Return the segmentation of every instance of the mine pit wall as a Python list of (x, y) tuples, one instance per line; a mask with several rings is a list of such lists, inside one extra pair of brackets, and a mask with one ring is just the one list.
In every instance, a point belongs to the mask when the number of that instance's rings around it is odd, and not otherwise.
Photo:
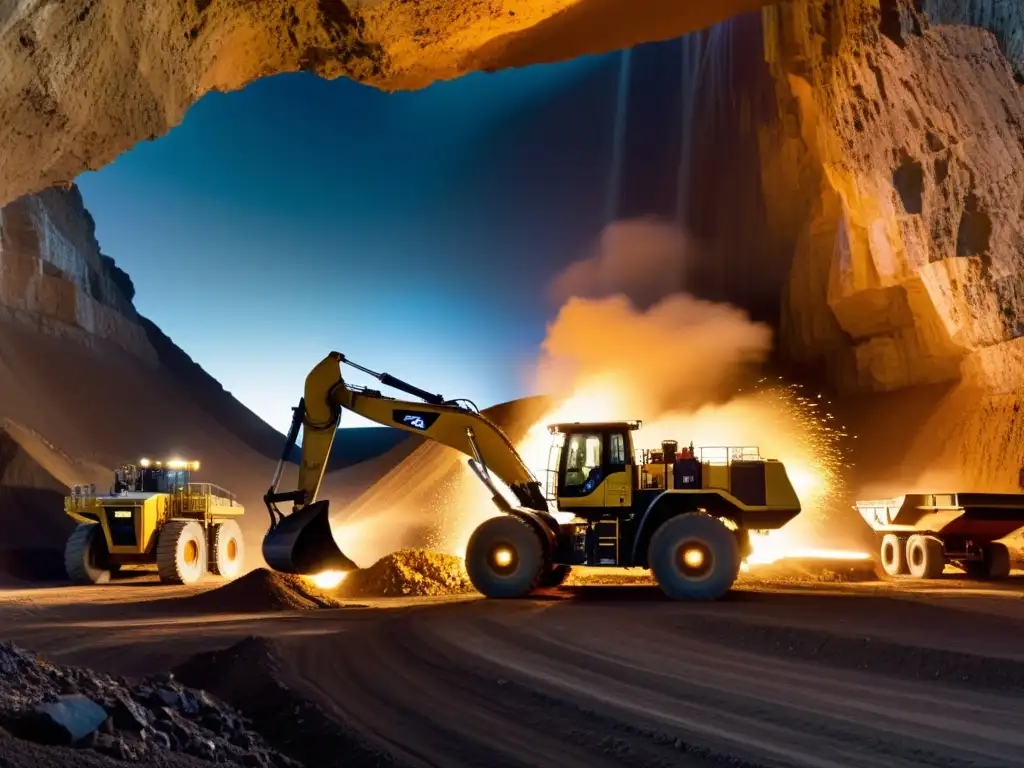
[[(865, 395), (854, 428), (880, 440), (868, 448), (878, 469), (871, 479), (873, 490), (908, 491), (912, 484), (1014, 492), (1024, 453), (1024, 425), (1020, 413), (1024, 381), (1024, 231), (1021, 214), (1024, 191), (1024, 100), (1021, 96), (1021, 62), (1024, 55), (1024, 10), (1003, 4), (938, 2), (808, 1), (776, 5), (763, 12), (764, 52), (775, 82), (778, 116), (761, 126), (762, 180), (770, 230), (778, 237), (794, 239), (793, 259), (782, 301), (780, 343), (787, 359), (821, 369), (843, 395)], [(927, 391), (933, 405), (907, 424), (906, 412), (884, 393)], [(893, 442), (905, 447), (897, 452), (883, 438), (895, 425), (914, 436)]]
[(77, 186), (66, 190), (48, 189), (38, 194), (25, 196), (0, 209), (0, 320), (28, 326), (48, 335), (72, 339), (89, 346), (112, 345), (145, 363), (156, 364), (157, 357), (125, 291), (130, 289), (130, 281), (100, 251), (95, 238), (92, 219), (86, 210)]

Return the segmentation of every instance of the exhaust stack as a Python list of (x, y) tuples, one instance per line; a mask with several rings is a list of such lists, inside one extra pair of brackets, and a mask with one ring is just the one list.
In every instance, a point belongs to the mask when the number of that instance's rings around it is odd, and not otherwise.
[(353, 571), (359, 567), (342, 552), (335, 541), (330, 525), (328, 500), (321, 500), (278, 520), (265, 535), (262, 546), (263, 556), (270, 568), (279, 572), (300, 575), (313, 575), (325, 571)]

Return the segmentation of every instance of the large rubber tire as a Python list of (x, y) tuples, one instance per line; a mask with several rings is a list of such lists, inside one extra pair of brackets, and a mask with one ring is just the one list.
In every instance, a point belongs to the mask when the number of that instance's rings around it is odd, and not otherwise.
[(554, 588), (562, 585), (571, 573), (571, 566), (565, 565), (555, 565), (540, 578), (539, 586), (546, 588)]
[(194, 520), (170, 519), (159, 529), (156, 558), (158, 572), (161, 582), (169, 584), (193, 584), (199, 581), (207, 570), (207, 550), (205, 533), (202, 525)]
[(998, 542), (990, 543), (985, 549), (984, 554), (984, 578), (996, 580), (1005, 579), (1009, 577), (1011, 569), (1011, 560), (1009, 550), (1006, 545)]
[(936, 579), (942, 576), (945, 565), (945, 557), (943, 543), (938, 539), (931, 536), (916, 534), (907, 539), (906, 553), (909, 572), (913, 577), (923, 579)]
[[(691, 512), (670, 518), (657, 529), (652, 537), (648, 552), (648, 563), (659, 585), (665, 594), (674, 599), (703, 600), (716, 600), (728, 592), (738, 576), (741, 564), (740, 548), (734, 533), (719, 520), (704, 513)], [(684, 555), (695, 548), (704, 555), (699, 566), (688, 566), (683, 559)]]
[(233, 520), (227, 520), (213, 525), (211, 536), (210, 559), (210, 571), (227, 579), (237, 578), (241, 573), (244, 563), (245, 552), (243, 535), (238, 523)]
[[(539, 586), (545, 563), (543, 546), (539, 536), (527, 523), (509, 515), (501, 515), (487, 520), (475, 529), (468, 543), (465, 562), (470, 581), (479, 592), (488, 598), (519, 598), (527, 595)], [(495, 553), (505, 549), (512, 554), (512, 561), (506, 566), (500, 566), (495, 560)]]
[(882, 539), (880, 547), (880, 559), (883, 570), (888, 576), (901, 576), (909, 573), (906, 550), (906, 542), (900, 537), (894, 534), (885, 534)]
[(108, 550), (101, 526), (97, 523), (78, 524), (66, 543), (64, 554), (65, 571), (72, 582), (80, 584), (106, 584), (111, 580), (112, 573)]

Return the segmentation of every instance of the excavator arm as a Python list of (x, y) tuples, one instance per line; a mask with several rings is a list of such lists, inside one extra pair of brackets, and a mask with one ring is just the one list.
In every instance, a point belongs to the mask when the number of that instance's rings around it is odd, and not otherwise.
[[(272, 523), (263, 543), (263, 555), (272, 569), (289, 573), (309, 574), (329, 570), (350, 570), (358, 566), (341, 552), (334, 540), (326, 500), (317, 500), (343, 408), (378, 423), (431, 439), (465, 453), (475, 474), (490, 489), (493, 501), (502, 512), (518, 516), (533, 525), (543, 537), (553, 541), (559, 526), (550, 513), (540, 486), (505, 433), (466, 400), (450, 401), (386, 374), (375, 373), (346, 359), (341, 353), (331, 352), (306, 378), (303, 398), (293, 410), (293, 421), (270, 488), (264, 497)], [(343, 362), (370, 375), (382, 383), (419, 399), (420, 403), (389, 398), (378, 391), (346, 384), (340, 370)], [(280, 493), (278, 489), (285, 465), (293, 453), (301, 427), (302, 437), (297, 489)], [(511, 489), (519, 506), (510, 505), (490, 478), (491, 471)], [(277, 506), (282, 502), (292, 502), (292, 510), (286, 517)]]

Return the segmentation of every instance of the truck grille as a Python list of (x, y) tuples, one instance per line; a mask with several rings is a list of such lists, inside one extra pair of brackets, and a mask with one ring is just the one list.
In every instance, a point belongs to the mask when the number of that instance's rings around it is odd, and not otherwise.
[(134, 520), (135, 508), (128, 507), (117, 508), (105, 507), (107, 521), (111, 536), (111, 542), (113, 546), (137, 546), (137, 538)]

